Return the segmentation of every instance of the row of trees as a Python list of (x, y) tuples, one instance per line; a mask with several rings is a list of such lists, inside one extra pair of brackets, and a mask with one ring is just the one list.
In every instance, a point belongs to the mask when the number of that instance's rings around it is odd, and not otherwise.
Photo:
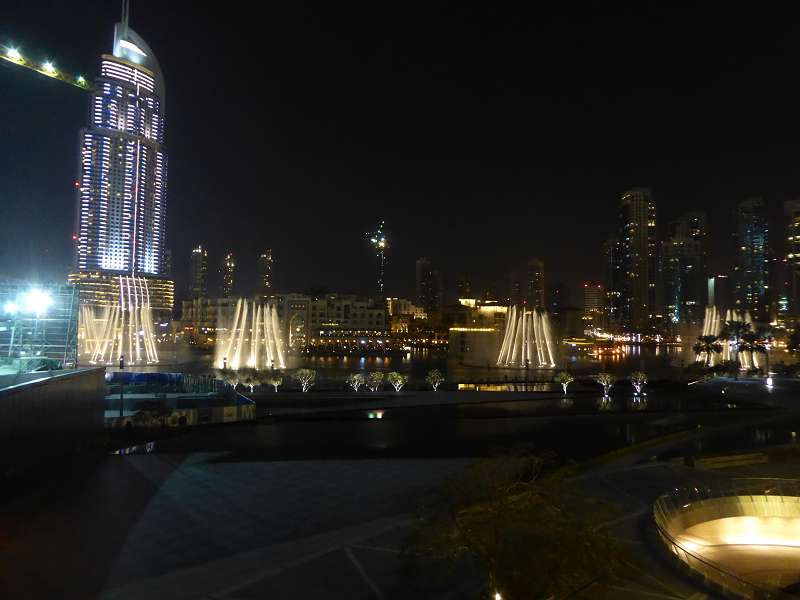
[(698, 337), (693, 349), (697, 357), (705, 355), (705, 367), (710, 367), (714, 354), (721, 354), (723, 350), (722, 342), (733, 343), (739, 352), (747, 351), (763, 355), (766, 360), (766, 372), (769, 373), (769, 348), (774, 338), (769, 330), (762, 330), (758, 332), (753, 332), (751, 323), (740, 321), (727, 321), (721, 335), (702, 335)]
[[(609, 373), (605, 372), (601, 372), (594, 377), (595, 381), (603, 387), (604, 396), (608, 396), (609, 393), (616, 381), (615, 377)], [(637, 394), (641, 394), (647, 382), (647, 376), (645, 372), (641, 371), (634, 371), (628, 378), (633, 386)], [(569, 372), (561, 371), (555, 375), (554, 381), (562, 386), (565, 395), (569, 385), (574, 381), (574, 377)]]
[[(217, 376), (234, 388), (241, 384), (249, 387), (252, 394), (256, 385), (269, 385), (275, 387), (275, 393), (284, 382), (284, 376), (281, 371), (271, 370), (259, 370), (248, 366), (237, 370), (225, 368), (215, 370)], [(408, 377), (398, 372), (391, 372), (387, 374), (380, 372), (372, 372), (367, 374), (356, 372), (348, 376), (344, 382), (356, 392), (363, 386), (374, 392), (379, 391), (387, 380), (397, 392), (401, 391), (408, 381)], [(312, 369), (301, 368), (290, 373), (290, 379), (298, 382), (303, 392), (307, 392), (316, 382), (316, 371)], [(429, 372), (426, 377), (426, 381), (436, 392), (445, 379), (444, 375), (439, 370), (435, 369)]]

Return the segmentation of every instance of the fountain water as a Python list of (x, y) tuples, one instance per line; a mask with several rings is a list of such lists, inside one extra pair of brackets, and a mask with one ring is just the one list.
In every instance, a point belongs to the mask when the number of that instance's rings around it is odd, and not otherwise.
[(124, 355), (127, 364), (153, 364), (159, 362), (148, 286), (146, 278), (130, 276), (119, 276), (119, 299), (112, 304), (99, 306), (86, 303), (81, 304), (79, 314), (79, 353), (92, 364), (114, 364)]
[(516, 366), (523, 367), (530, 366), (548, 368), (555, 367), (554, 353), (555, 349), (548, 316), (546, 312), (535, 310), (528, 310), (523, 307), (518, 310), (516, 306), (511, 306), (507, 313), (505, 332), (497, 362), (497, 366)]
[(276, 308), (259, 301), (240, 298), (237, 302), (233, 314), (227, 318), (220, 314), (218, 330), (227, 334), (220, 335), (216, 345), (214, 366), (220, 368), (226, 365), (234, 370), (243, 367), (265, 368), (270, 367), (285, 368), (283, 341)]
[[(728, 309), (722, 319), (722, 312), (714, 306), (706, 307), (702, 332), (702, 336), (721, 336), (726, 322), (739, 321), (752, 325), (752, 318), (748, 311), (741, 312)], [(709, 358), (709, 364), (713, 366), (719, 362), (738, 360), (742, 369), (756, 368), (760, 367), (757, 354), (748, 350), (739, 351), (736, 340), (726, 340), (720, 340), (722, 347), (722, 353), (718, 355), (714, 354)], [(701, 353), (696, 357), (696, 361), (705, 363), (707, 357), (705, 353)]]

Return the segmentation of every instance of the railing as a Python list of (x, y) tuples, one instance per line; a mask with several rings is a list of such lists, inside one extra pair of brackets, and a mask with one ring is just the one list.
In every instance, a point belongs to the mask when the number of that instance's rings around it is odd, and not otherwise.
[(748, 581), (727, 570), (718, 564), (687, 549), (676, 539), (673, 525), (686, 515), (688, 511), (709, 500), (749, 496), (755, 502), (756, 497), (773, 497), (783, 503), (787, 497), (800, 503), (800, 479), (754, 478), (741, 478), (718, 483), (713, 486), (700, 486), (676, 488), (658, 498), (654, 504), (653, 512), (655, 522), (659, 535), (666, 546), (678, 559), (704, 578), (708, 582), (740, 597), (764, 600), (797, 598), (778, 589), (771, 588)]

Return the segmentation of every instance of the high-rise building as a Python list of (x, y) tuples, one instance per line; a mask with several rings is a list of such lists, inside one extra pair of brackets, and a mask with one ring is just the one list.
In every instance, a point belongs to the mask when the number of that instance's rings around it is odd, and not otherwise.
[(787, 311), (795, 317), (800, 316), (800, 200), (784, 202), (784, 210), (788, 221), (787, 226), (786, 265), (786, 286), (789, 306)]
[(738, 204), (735, 211), (735, 220), (736, 258), (734, 270), (734, 299), (736, 310), (749, 311), (754, 321), (766, 321), (770, 315), (768, 291), (769, 287), (769, 252), (768, 248), (769, 238), (768, 224), (764, 204), (762, 198), (750, 198)]
[(272, 249), (267, 249), (259, 255), (258, 262), (258, 279), (256, 289), (257, 295), (265, 297), (272, 293), (272, 270), (273, 264)]
[(441, 273), (435, 269), (431, 261), (428, 258), (422, 257), (416, 260), (416, 305), (423, 308), (430, 319), (434, 319), (441, 316), (444, 305), (444, 300), (443, 283)]
[(605, 286), (601, 283), (587, 283), (583, 283), (583, 320), (588, 326), (601, 327), (605, 327), (606, 323), (606, 308), (608, 299)]
[(222, 297), (228, 298), (233, 296), (234, 284), (234, 280), (236, 265), (235, 259), (233, 253), (229, 252), (224, 258), (221, 265), (221, 274), (222, 288), (221, 286)]
[(164, 275), (163, 259), (166, 215), (167, 154), (164, 145), (164, 79), (155, 55), (142, 38), (127, 25), (127, 16), (115, 26), (113, 54), (102, 54), (100, 76), (96, 79), (89, 109), (90, 125), (80, 132), (80, 169), (76, 226), (76, 266), (79, 271), (113, 273), (158, 277)]
[(617, 238), (611, 238), (604, 242), (603, 247), (604, 276), (605, 280), (607, 321), (609, 326), (616, 328), (621, 325), (622, 303), (621, 291), (623, 287), (624, 280), (623, 276), (621, 256), (621, 244)]
[(540, 259), (536, 258), (532, 258), (527, 263), (525, 288), (526, 292), (525, 302), (529, 308), (534, 308), (538, 310), (545, 310), (545, 285), (544, 262)]
[(191, 280), (189, 294), (191, 299), (208, 297), (208, 251), (201, 245), (197, 245), (192, 251), (190, 262)]
[(706, 217), (704, 213), (694, 212), (685, 215), (671, 224), (668, 238), (661, 243), (660, 265), (659, 269), (662, 294), (661, 303), (670, 322), (675, 324), (679, 323), (700, 324), (704, 316), (704, 309), (707, 303), (707, 232)]
[(620, 323), (623, 329), (634, 332), (646, 332), (652, 330), (656, 318), (658, 314), (656, 287), (657, 248), (656, 233), (656, 206), (651, 190), (646, 188), (635, 188), (622, 193), (620, 208), (619, 257), (622, 275), (615, 284), (615, 292), (619, 293), (620, 315)]
[(121, 21), (115, 25), (112, 53), (101, 55), (100, 69), (89, 104), (89, 125), (79, 133), (79, 159), (75, 228), (75, 270), (69, 276), (69, 282), (77, 286), (80, 306), (79, 353), (92, 363), (114, 364), (123, 357), (130, 363), (158, 363), (156, 343), (157, 328), (171, 319), (174, 302), (174, 284), (169, 278), (169, 267), (165, 244), (167, 175), (164, 108), (165, 86), (162, 72), (154, 52), (128, 24), (128, 4), (126, 0)]

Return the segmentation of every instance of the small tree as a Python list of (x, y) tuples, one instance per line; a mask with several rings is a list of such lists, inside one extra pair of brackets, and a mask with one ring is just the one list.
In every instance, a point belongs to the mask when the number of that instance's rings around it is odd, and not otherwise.
[(239, 381), (250, 388), (251, 395), (254, 390), (254, 386), (260, 382), (257, 369), (250, 367), (246, 367), (238, 369)]
[(636, 371), (631, 374), (629, 378), (637, 394), (641, 394), (647, 382), (647, 376), (645, 372), (641, 371)]
[(384, 380), (384, 374), (381, 372), (372, 372), (367, 376), (366, 381), (366, 385), (373, 393), (379, 390)]
[(437, 369), (433, 369), (427, 374), (426, 378), (426, 382), (431, 385), (434, 391), (438, 391), (438, 387), (445, 381), (444, 375)]
[(569, 373), (565, 371), (561, 371), (555, 376), (554, 381), (562, 386), (565, 396), (567, 392), (568, 385), (574, 381), (574, 377)]
[(265, 385), (270, 385), (274, 387), (276, 394), (278, 391), (278, 387), (283, 384), (283, 377), (279, 374), (281, 373), (270, 370), (268, 371), (260, 371), (261, 377), (260, 382)]
[(408, 378), (398, 372), (390, 372), (387, 377), (387, 379), (392, 386), (394, 387), (396, 392), (399, 392), (402, 388), (407, 382)]
[(601, 372), (596, 376), (596, 380), (603, 388), (604, 396), (608, 396), (608, 394), (614, 383), (614, 379), (612, 375), (606, 372)]
[(307, 369), (303, 368), (297, 370), (294, 375), (294, 379), (300, 383), (303, 393), (307, 392), (315, 383), (316, 371), (312, 369)]
[(365, 384), (366, 380), (365, 376), (361, 373), (357, 372), (351, 374), (347, 377), (346, 382), (355, 392), (358, 392), (358, 389)]

